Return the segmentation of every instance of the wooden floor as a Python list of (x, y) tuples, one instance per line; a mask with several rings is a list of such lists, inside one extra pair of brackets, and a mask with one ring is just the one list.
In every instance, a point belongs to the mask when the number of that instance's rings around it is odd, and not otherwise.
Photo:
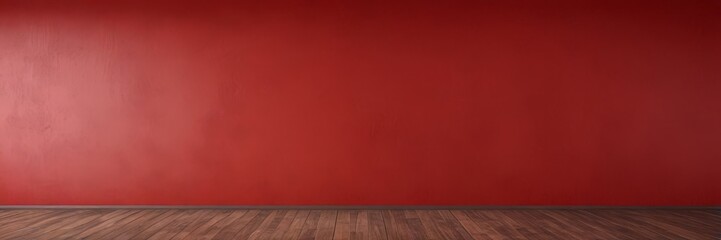
[(587, 210), (354, 210), (282, 210), (178, 209), (134, 209), (52, 210), (46, 209), (24, 210), (0, 210), (0, 239), (721, 239), (721, 210), (611, 210), (607, 209)]

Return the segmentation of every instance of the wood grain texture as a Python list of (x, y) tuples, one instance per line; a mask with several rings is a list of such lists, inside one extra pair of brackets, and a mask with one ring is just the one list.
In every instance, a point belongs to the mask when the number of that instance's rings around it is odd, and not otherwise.
[(452, 210), (296, 210), (292, 209), (274, 210), (194, 209), (145, 210), (121, 209), (83, 209), (71, 210), (65, 209), (43, 210), (0, 210), (0, 239), (346, 239), (350, 240), (363, 239), (721, 239), (721, 210), (680, 210), (585, 209), (563, 210), (538, 209)]

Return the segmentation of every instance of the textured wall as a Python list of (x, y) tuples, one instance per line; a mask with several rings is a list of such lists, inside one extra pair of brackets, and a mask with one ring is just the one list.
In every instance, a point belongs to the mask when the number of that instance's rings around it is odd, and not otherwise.
[(709, 205), (721, 205), (721, 4), (717, 1), (593, 1), (543, 3), (539, 1), (491, 1), (434, 3), (388, 3), (364, 1), (260, 4), (213, 1), (32, 1), (0, 1), (0, 204), (412, 204)]

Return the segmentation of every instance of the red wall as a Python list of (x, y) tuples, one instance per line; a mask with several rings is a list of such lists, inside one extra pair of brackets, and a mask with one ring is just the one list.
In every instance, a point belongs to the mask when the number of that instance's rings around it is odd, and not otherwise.
[(206, 2), (82, 1), (0, 1), (0, 204), (276, 204), (597, 205), (721, 205), (721, 4), (717, 1), (576, 1), (545, 3), (541, 1), (478, 1), (474, 3), (391, 3), (355, 1), (259, 4), (255, 3)]

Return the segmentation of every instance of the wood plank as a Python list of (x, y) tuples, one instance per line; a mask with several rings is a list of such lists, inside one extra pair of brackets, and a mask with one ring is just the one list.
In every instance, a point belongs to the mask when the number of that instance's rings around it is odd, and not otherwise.
[(122, 210), (113, 210), (109, 213), (101, 216), (79, 227), (64, 232), (56, 237), (52, 237), (55, 239), (68, 239), (81, 233), (107, 222), (112, 221), (115, 219), (121, 218), (128, 211)]
[(86, 217), (93, 214), (93, 211), (84, 211), (82, 212), (75, 212), (78, 214), (67, 215), (69, 216), (63, 217), (55, 218), (55, 220), (47, 221), (45, 224), (34, 227), (30, 226), (23, 230), (26, 231), (16, 233), (17, 235), (8, 235), (9, 238), (18, 237), (19, 234), (22, 238), (35, 239), (40, 237), (38, 236), (47, 235), (57, 231), (55, 230), (60, 230), (70, 223), (74, 223), (82, 220)]
[(466, 231), (454, 215), (450, 211), (446, 210), (436, 210), (440, 216), (439, 220), (443, 222), (439, 227), (440, 233), (444, 236), (450, 236), (449, 239), (472, 239), (472, 237), (468, 231)]
[(369, 230), (368, 239), (389, 239), (388, 233), (386, 229), (385, 222), (381, 210), (370, 210), (365, 212), (367, 213), (368, 219)]
[(531, 215), (531, 218), (536, 219), (538, 224), (541, 228), (537, 230), (546, 236), (551, 236), (557, 239), (569, 239), (578, 238), (577, 232), (569, 231), (558, 231), (558, 229), (566, 229), (565, 222), (561, 222), (550, 216), (543, 210), (537, 210), (535, 211), (526, 211), (526, 215), (527, 214)]
[(354, 210), (350, 212), (350, 240), (358, 240), (369, 239), (370, 232), (370, 228), (368, 216), (368, 211), (360, 210)]
[(260, 212), (260, 210), (250, 210), (241, 217), (226, 227), (221, 229), (212, 239), (231, 239), (243, 229), (247, 226), (249, 222), (253, 220)]
[(93, 225), (99, 224), (100, 222), (108, 219), (108, 217), (114, 217), (118, 211), (112, 210), (98, 210), (89, 212), (86, 216), (80, 216), (73, 218), (69, 218), (64, 221), (58, 223), (60, 227), (50, 231), (46, 231), (40, 230), (35, 232), (35, 233), (23, 236), (23, 237), (27, 238), (42, 239), (61, 239), (63, 235), (73, 235)]
[(418, 210), (417, 213), (421, 222), (429, 239), (440, 239), (443, 237), (440, 232), (439, 228), (441, 223), (442, 223), (440, 213), (436, 212), (432, 210)]
[[(3, 222), (12, 220), (18, 218), (18, 217), (33, 213), (44, 212), (41, 210), (0, 210), (0, 224), (4, 223)], [(51, 212), (49, 211), (44, 211), (47, 212)]]
[(280, 220), (277, 225), (274, 229), (268, 229), (272, 231), (267, 231), (264, 235), (259, 238), (261, 239), (281, 239), (284, 233), (287, 232), (293, 222), (295, 218), (298, 213), (298, 210), (289, 210)]
[[(361, 239), (387, 239), (387, 236), (385, 232), (385, 226), (380, 211), (374, 210), (350, 210), (349, 213), (350, 221), (349, 223), (350, 239), (354, 240)], [(340, 220), (340, 214), (339, 217)]]
[(12, 215), (2, 219), (0, 219), (0, 226), (3, 226), (7, 224), (23, 221), (30, 219), (32, 219), (43, 216), (46, 216), (50, 214), (54, 214), (63, 210), (50, 210), (46, 211), (32, 210), (29, 210), (25, 211), (20, 211), (15, 214)]
[(261, 223), (256, 230), (253, 231), (248, 237), (243, 239), (247, 239), (251, 240), (258, 239), (269, 229), (274, 229), (274, 227), (278, 225), (287, 211), (288, 210), (272, 210), (268, 216)]
[[(202, 224), (182, 239), (198, 239), (202, 237), (207, 238), (206, 236), (208, 232), (213, 226), (231, 215), (234, 212), (231, 210), (224, 210), (222, 211), (218, 211), (213, 214), (213, 217), (209, 220)], [(238, 211), (242, 214), (246, 212), (243, 211)], [(176, 236), (176, 238), (178, 237), (180, 236)]]
[(691, 231), (680, 226), (676, 224), (671, 224), (660, 218), (651, 217), (649, 212), (635, 214), (633, 218), (629, 218), (635, 224), (636, 228), (640, 228), (655, 229), (651, 231), (668, 236), (672, 236), (676, 238), (683, 239), (703, 239), (704, 237), (702, 233)]
[(132, 222), (141, 218), (151, 213), (150, 211), (146, 210), (131, 210), (131, 214), (127, 216), (121, 220), (110, 226), (106, 228), (98, 230), (91, 234), (86, 238), (91, 239), (107, 239), (106, 236), (111, 235), (116, 235), (120, 232), (126, 230), (126, 226), (129, 226)]
[(321, 214), (318, 224), (317, 231), (315, 239), (332, 239), (334, 235), (335, 226), (337, 218), (337, 210), (324, 210)]
[[(572, 221), (579, 225), (585, 232), (589, 232), (600, 238), (607, 239), (616, 239), (625, 238), (627, 239), (632, 237), (628, 235), (621, 232), (617, 233), (614, 232), (612, 227), (602, 222), (597, 221), (596, 219), (590, 218), (586, 212), (581, 210), (575, 210), (573, 211), (568, 211), (564, 213), (569, 221)], [(522, 224), (527, 225), (532, 225), (532, 223), (528, 223), (527, 218), (520, 217), (516, 217)]]
[(14, 231), (19, 228), (33, 223), (46, 216), (50, 216), (52, 214), (57, 214), (60, 210), (48, 211), (39, 211), (31, 210), (29, 211), (21, 211), (16, 214), (9, 216), (4, 219), (0, 219), (0, 235), (7, 234), (11, 231)]
[(337, 216), (336, 227), (335, 227), (333, 239), (342, 240), (350, 240), (351, 230), (351, 211), (349, 210), (342, 210), (338, 211)]
[(136, 235), (140, 233), (147, 228), (152, 227), (154, 224), (171, 215), (173, 211), (169, 210), (150, 210), (145, 214), (136, 220), (129, 223), (122, 228), (103, 237), (103, 238), (108, 239), (120, 240), (129, 239)]
[(298, 238), (299, 239), (315, 239), (317, 228), (320, 218), (322, 210), (312, 210), (306, 220), (303, 226), (300, 234)]
[(430, 239), (430, 233), (428, 233), (424, 227), (420, 218), (416, 210), (403, 210), (399, 217), (404, 217), (406, 223), (408, 234), (406, 234), (412, 237), (409, 239)]
[(114, 227), (122, 225), (122, 222), (132, 215), (140, 213), (138, 211), (124, 210), (118, 210), (119, 214), (112, 218), (110, 218), (97, 225), (88, 228), (75, 235), (71, 235), (70, 238), (77, 239), (81, 239), (88, 238), (93, 235), (97, 236), (102, 234), (103, 231), (109, 231)]
[[(663, 238), (664, 235), (658, 233), (654, 230), (650, 229), (633, 228), (634, 223), (625, 218), (633, 217), (630, 215), (626, 215), (620, 218), (616, 216), (613, 210), (602, 210), (600, 211), (592, 211), (592, 215), (596, 218), (596, 222), (606, 222), (613, 225), (615, 232), (622, 233), (629, 236), (633, 238)], [(564, 231), (556, 231), (559, 232), (570, 233), (574, 233), (574, 236), (581, 235), (584, 233), (577, 230), (576, 231), (574, 225), (577, 223), (564, 223), (563, 226)], [(547, 215), (553, 216), (552, 211), (546, 211), (542, 211)]]
[(38, 218), (28, 224), (22, 224), (18, 222), (11, 223), (11, 227), (15, 226), (17, 230), (6, 234), (0, 235), (0, 239), (15, 238), (29, 234), (41, 229), (50, 227), (55, 226), (56, 223), (61, 221), (66, 218), (84, 214), (88, 212), (87, 210), (74, 211), (74, 210), (61, 211), (61, 212), (57, 214), (50, 214), (48, 217)]
[(488, 226), (493, 229), (493, 231), (505, 237), (508, 237), (514, 239), (527, 239), (518, 231), (519, 225), (514, 219), (510, 218), (503, 214), (504, 210), (467, 210), (469, 211), (464, 211), (468, 216), (480, 226)]
[(233, 238), (234, 239), (248, 239), (252, 234), (256, 232), (256, 231), (274, 211), (272, 210), (262, 210), (248, 222)]
[(193, 236), (195, 240), (196, 239), (200, 240), (211, 239), (219, 233), (223, 229), (227, 227), (248, 212), (245, 210), (236, 210), (231, 212), (228, 216), (219, 221), (215, 224), (205, 230), (205, 231)]
[(160, 228), (157, 232), (147, 239), (170, 239), (176, 235), (184, 229), (204, 213), (200, 210), (188, 210), (181, 213), (180, 212), (180, 216), (176, 218), (169, 223), (164, 227)]
[(310, 214), (310, 210), (300, 210), (296, 215), (293, 220), (286, 233), (275, 233), (273, 239), (298, 239), (300, 236), (304, 225), (307, 219)]
[(394, 218), (391, 213), (390, 210), (385, 210), (381, 212), (385, 230), (387, 235), (387, 239), (392, 240), (396, 240), (401, 239), (399, 231), (399, 225)]
[(489, 226), (479, 225), (474, 221), (467, 215), (466, 211), (460, 210), (452, 210), (451, 213), (471, 236), (475, 239), (501, 239), (504, 237)]
[(148, 239), (157, 233), (162, 229), (167, 226), (173, 221), (183, 216), (182, 212), (184, 211), (180, 210), (172, 210), (170, 211), (169, 212), (170, 216), (164, 218), (156, 222), (151, 226), (138, 233), (138, 234), (132, 237), (132, 239)]
[(171, 238), (176, 240), (183, 239), (189, 237), (191, 233), (202, 227), (210, 221), (211, 225), (218, 221), (227, 215), (227, 211), (217, 210), (200, 210), (200, 215), (193, 221)]
[(577, 239), (591, 237), (602, 239), (714, 239), (721, 235), (721, 212), (713, 210), (642, 210), (635, 209), (543, 210), (376, 210), (223, 210), (204, 209), (139, 210), (68, 209), (62, 210), (0, 210), (0, 221), (7, 225), (0, 225), (0, 239), (207, 239), (460, 239)]
[[(388, 239), (422, 239), (423, 233), (416, 232), (418, 230), (422, 230), (422, 226), (411, 226), (414, 225), (422, 225), (419, 218), (411, 219), (407, 218), (404, 210), (384, 210), (383, 213), (383, 218), (385, 222)], [(413, 221), (417, 221), (414, 224)]]
[[(523, 234), (524, 237), (531, 239), (564, 239), (574, 237), (571, 235), (566, 235), (560, 234), (555, 230), (558, 226), (549, 222), (550, 217), (540, 213), (539, 211), (527, 210), (517, 211), (509, 210), (504, 212), (505, 214), (519, 222), (524, 227), (517, 229), (519, 233)], [(618, 238), (610, 238), (614, 240)]]

